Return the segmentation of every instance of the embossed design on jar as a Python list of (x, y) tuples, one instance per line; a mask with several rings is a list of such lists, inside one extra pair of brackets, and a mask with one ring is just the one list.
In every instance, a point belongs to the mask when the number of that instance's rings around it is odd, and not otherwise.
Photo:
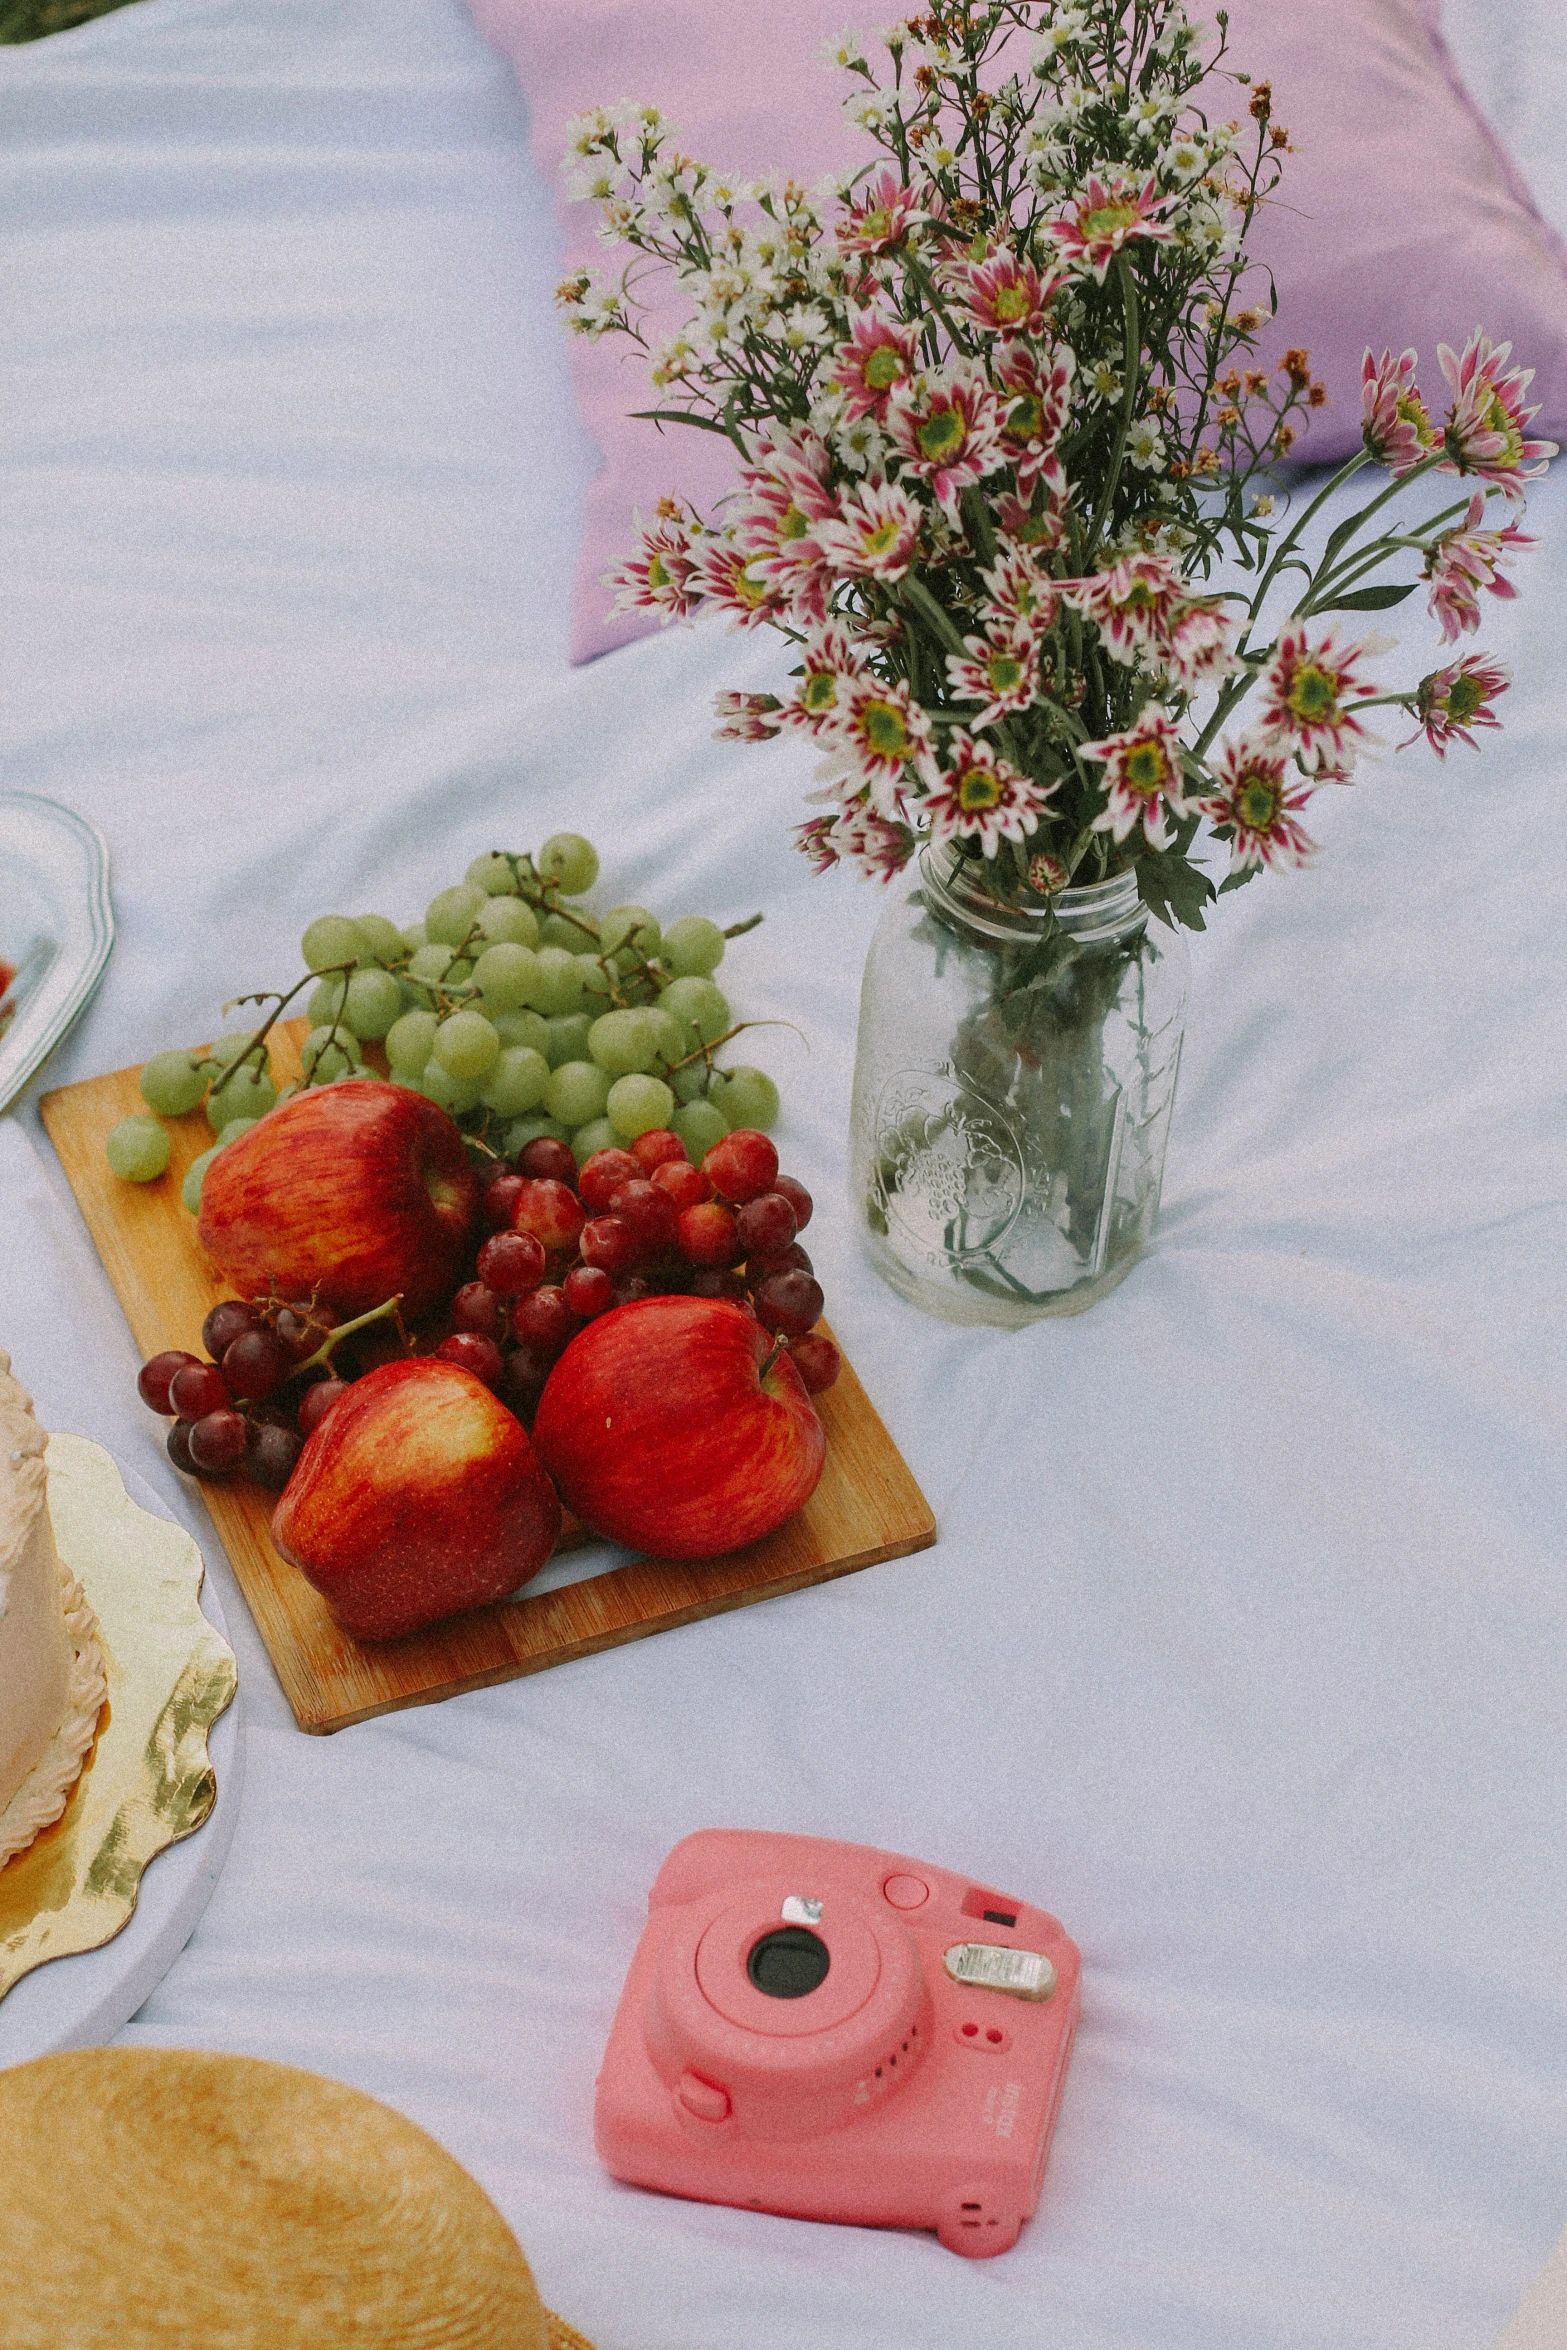
[(885, 1081), (874, 1109), (874, 1205), (933, 1266), (995, 1250), (1017, 1221), (1027, 1192), (1023, 1143), (1008, 1112), (943, 1063), (935, 1068), (899, 1070)]

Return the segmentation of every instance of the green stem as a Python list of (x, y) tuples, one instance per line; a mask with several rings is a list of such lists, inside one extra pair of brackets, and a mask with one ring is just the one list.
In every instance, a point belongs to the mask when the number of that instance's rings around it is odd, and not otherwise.
[(1139, 381), (1141, 342), (1139, 306), (1134, 276), (1124, 251), (1117, 256), (1117, 268), (1125, 309), (1125, 380), (1121, 413), (1104, 488), (1088, 534), (1085, 563), (1092, 562), (1111, 511), (1122, 468), (1126, 445), (1134, 415)]
[(295, 1367), (291, 1376), (296, 1377), (319, 1366), (329, 1366), (334, 1349), (341, 1340), (362, 1329), (390, 1317), (396, 1320), (401, 1331), (400, 1308), (402, 1293), (396, 1293), (377, 1307), (331, 1330), (319, 1348)]

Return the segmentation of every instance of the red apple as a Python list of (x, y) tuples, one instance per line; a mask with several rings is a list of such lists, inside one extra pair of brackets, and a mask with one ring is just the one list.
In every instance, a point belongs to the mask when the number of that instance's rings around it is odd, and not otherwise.
[(750, 1315), (734, 1304), (681, 1295), (659, 1295), (618, 1306), (590, 1323), (569, 1344), (546, 1383), (532, 1431), (536, 1449), (570, 1509), (603, 1535), (651, 1555), (692, 1560), (728, 1552), (773, 1531), (807, 1502), (820, 1476), (826, 1444), (821, 1424), (788, 1354), (780, 1352), (763, 1378), (760, 1374), (774, 1343)]
[(345, 1317), (363, 1312), (400, 1292), (405, 1319), (417, 1320), (447, 1298), (462, 1277), (468, 1246), (480, 1220), (480, 1191), (457, 1126), (436, 1104), (405, 1087), (369, 1080), (308, 1090), (283, 1103), (220, 1153), (206, 1172), (198, 1228), (201, 1243), (231, 1284), (246, 1295), (265, 1295), (271, 1287), (291, 1298), (316, 1296)]
[(471, 1372), (435, 1357), (415, 1357), (386, 1365), (348, 1386), (308, 1440), (271, 1520), (274, 1545), (321, 1591), (339, 1628), (359, 1639), (383, 1639), (420, 1629), (452, 1614), (502, 1598), (534, 1575), (550, 1555), (560, 1532), (561, 1506), (520, 1422)]

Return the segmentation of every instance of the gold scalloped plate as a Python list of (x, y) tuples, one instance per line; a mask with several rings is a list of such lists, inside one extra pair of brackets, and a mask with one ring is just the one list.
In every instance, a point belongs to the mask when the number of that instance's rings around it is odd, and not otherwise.
[(62, 1818), (0, 1870), (0, 1999), (24, 1976), (49, 1960), (99, 1948), (121, 1932), (135, 1911), (143, 1871), (156, 1855), (203, 1826), (217, 1795), (207, 1736), (237, 1689), (235, 1654), (199, 1608), (204, 1562), (191, 1536), (133, 1502), (109, 1453), (84, 1437), (55, 1433), (48, 1450), (50, 1509), (58, 1548), (97, 1613), (108, 1688), (94, 1744)]

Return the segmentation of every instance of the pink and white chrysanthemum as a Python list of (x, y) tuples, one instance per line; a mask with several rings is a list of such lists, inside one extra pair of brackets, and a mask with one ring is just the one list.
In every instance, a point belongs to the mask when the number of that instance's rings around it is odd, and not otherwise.
[(831, 731), (840, 719), (849, 688), (869, 675), (864, 662), (864, 642), (840, 621), (830, 620), (808, 632), (804, 648), (802, 670), (792, 699), (783, 707), (782, 722), (787, 729), (817, 735)]
[(1002, 403), (1001, 438), (1004, 457), (1012, 465), (1020, 496), (1029, 500), (1037, 483), (1043, 479), (1053, 498), (1064, 500), (1068, 482), (1056, 451), (1069, 417), (1074, 365), (1070, 351), (1064, 349), (1046, 365), (1027, 344), (1012, 342), (1001, 346), (995, 355), (994, 368)]
[(888, 818), (867, 802), (855, 802), (844, 808), (832, 822), (831, 833), (834, 854), (859, 875), (886, 885), (908, 862), (916, 845), (913, 833), (906, 825)]
[(1200, 813), (1231, 840), (1231, 872), (1257, 867), (1279, 870), (1303, 867), (1318, 853), (1318, 845), (1298, 823), (1298, 813), (1310, 798), (1313, 785), (1291, 778), (1289, 754), (1273, 745), (1243, 738), (1226, 741), (1215, 764), (1220, 791), (1195, 803)]
[(917, 551), (925, 509), (899, 484), (870, 482), (842, 498), (835, 519), (815, 524), (814, 537), (829, 570), (843, 576), (867, 576), (893, 581), (905, 574)]
[(1232, 673), (1236, 667), (1234, 626), (1215, 599), (1192, 599), (1172, 616), (1165, 641), (1158, 656), (1169, 675), (1187, 691), (1196, 691), (1203, 683)]
[(899, 798), (912, 766), (923, 769), (930, 755), (931, 733), (929, 718), (902, 681), (888, 682), (864, 674), (844, 687), (832, 729), (833, 741), (847, 752), (860, 779), (869, 787), (878, 812), (890, 818), (897, 814)]
[(992, 746), (955, 729), (946, 746), (947, 764), (929, 784), (918, 806), (934, 843), (977, 838), (984, 856), (994, 859), (1004, 838), (1019, 842), (1036, 829), (1055, 787), (1038, 784), (999, 756)]
[(1515, 598), (1518, 591), (1501, 569), (1517, 551), (1539, 543), (1514, 523), (1491, 530), (1479, 528), (1486, 504), (1483, 492), (1474, 492), (1463, 524), (1439, 538), (1427, 558), (1424, 575), (1430, 580), (1429, 609), (1440, 621), (1445, 640), (1454, 641), (1461, 633), (1476, 631), (1481, 620), (1477, 594), (1483, 590), (1506, 601)]
[(1031, 501), (1004, 491), (994, 499), (995, 518), (999, 534), (1023, 549), (1041, 555), (1054, 552), (1064, 544), (1067, 531), (1066, 514), (1068, 501), (1066, 495), (1048, 495), (1042, 512), (1035, 512)]
[(1447, 345), (1438, 346), (1438, 357), (1454, 397), (1443, 432), (1446, 454), (1458, 471), (1497, 482), (1510, 499), (1522, 499), (1522, 482), (1541, 474), (1558, 447), (1554, 442), (1526, 438), (1526, 431), (1539, 406), (1525, 407), (1524, 396), (1535, 372), (1531, 369), (1505, 369), (1512, 344), (1492, 345), (1484, 333), (1476, 329), (1460, 357)]
[(1063, 272), (1049, 271), (1043, 278), (1032, 262), (1003, 249), (980, 262), (961, 265), (958, 272), (960, 298), (970, 317), (985, 331), (1006, 336), (1042, 336), (1047, 328), (1050, 302), (1065, 280)]
[(1417, 690), (1415, 712), (1419, 722), (1416, 732), (1398, 747), (1405, 748), (1423, 732), (1438, 756), (1444, 756), (1449, 741), (1460, 740), (1478, 750), (1471, 728), (1475, 726), (1499, 727), (1500, 722), (1495, 713), (1494, 702), (1511, 684), (1510, 670), (1480, 654), (1470, 654), (1422, 680)]
[(701, 598), (727, 614), (740, 626), (755, 626), (769, 620), (782, 609), (783, 600), (753, 566), (746, 551), (732, 543), (726, 534), (711, 536), (702, 542), (695, 568), (695, 580)]
[(1309, 641), (1304, 623), (1290, 623), (1280, 632), (1273, 658), (1259, 680), (1263, 699), (1259, 723), (1266, 737), (1283, 742), (1307, 770), (1322, 776), (1330, 769), (1339, 771), (1335, 779), (1346, 779), (1359, 752), (1373, 740), (1348, 705), (1375, 692), (1375, 685), (1358, 671), (1362, 647), (1339, 645), (1331, 629), (1315, 647)]
[(1064, 262), (1103, 283), (1111, 263), (1129, 242), (1138, 239), (1169, 241), (1175, 232), (1162, 216), (1156, 179), (1150, 175), (1139, 188), (1133, 180), (1117, 174), (1105, 182), (1096, 174), (1090, 177), (1085, 191), (1066, 216), (1050, 224), (1050, 233)]
[(1362, 438), (1368, 453), (1398, 478), (1416, 466), (1439, 445), (1440, 436), (1415, 386), (1418, 354), (1412, 347), (1396, 358), (1386, 349), (1378, 362), (1368, 346), (1364, 354), (1362, 373)]
[(753, 575), (770, 583), (786, 601), (809, 610), (825, 610), (825, 584), (815, 526), (837, 514), (836, 501), (828, 484), (830, 455), (818, 434), (796, 429), (764, 447), (758, 463), (743, 474), (740, 487), (726, 507), (726, 531), (746, 553)]
[(638, 535), (636, 550), (607, 576), (606, 583), (617, 591), (610, 616), (630, 611), (651, 609), (665, 622), (688, 618), (705, 597), (699, 566), (708, 542), (691, 531), (677, 515), (662, 515), (651, 528), (643, 526), (639, 515), (634, 517)]
[(890, 165), (882, 169), (847, 206), (835, 229), (838, 246), (843, 253), (880, 254), (899, 241), (926, 214), (915, 191), (901, 182), (896, 171)]
[(809, 818), (795, 829), (793, 846), (807, 857), (814, 875), (821, 876), (839, 863), (839, 852), (834, 839), (838, 819), (830, 814)]
[(1058, 584), (1060, 599), (1095, 623), (1104, 646), (1116, 660), (1130, 666), (1143, 652), (1164, 658), (1176, 620), (1188, 603), (1184, 578), (1168, 558), (1145, 553), (1121, 557), (1105, 572)]
[(893, 391), (912, 380), (916, 363), (916, 337), (913, 329), (865, 309), (853, 318), (849, 340), (840, 345), (829, 378), (846, 393), (846, 419), (852, 422), (868, 415), (881, 422)]
[(981, 378), (953, 373), (929, 375), (895, 395), (889, 404), (885, 425), (908, 470), (928, 483), (939, 504), (953, 516), (963, 490), (980, 482), (1002, 462), (1000, 435), (1001, 413), (995, 394)]
[(981, 609), (986, 627), (994, 633), (997, 624), (1019, 626), (1036, 636), (1044, 634), (1053, 625), (1059, 601), (1055, 584), (1028, 548), (1016, 546), (1007, 549), (993, 568), (980, 574), (991, 601)]
[(1033, 631), (1021, 623), (997, 625), (988, 637), (966, 636), (963, 655), (948, 655), (945, 663), (950, 689), (958, 700), (983, 705), (969, 723), (986, 727), (1007, 714), (1029, 708), (1038, 696), (1039, 652)]
[(1187, 814), (1189, 805), (1184, 794), (1178, 725), (1172, 713), (1159, 704), (1147, 704), (1131, 727), (1113, 736), (1079, 746), (1079, 756), (1104, 763), (1103, 787), (1107, 796), (1106, 808), (1093, 820), (1091, 830), (1109, 831), (1119, 843), (1140, 824), (1150, 847), (1165, 849), (1171, 837), (1167, 816)]
[(774, 738), (783, 727), (782, 704), (772, 694), (725, 691), (715, 694), (714, 713), (720, 722), (714, 732), (714, 740), (766, 741)]

